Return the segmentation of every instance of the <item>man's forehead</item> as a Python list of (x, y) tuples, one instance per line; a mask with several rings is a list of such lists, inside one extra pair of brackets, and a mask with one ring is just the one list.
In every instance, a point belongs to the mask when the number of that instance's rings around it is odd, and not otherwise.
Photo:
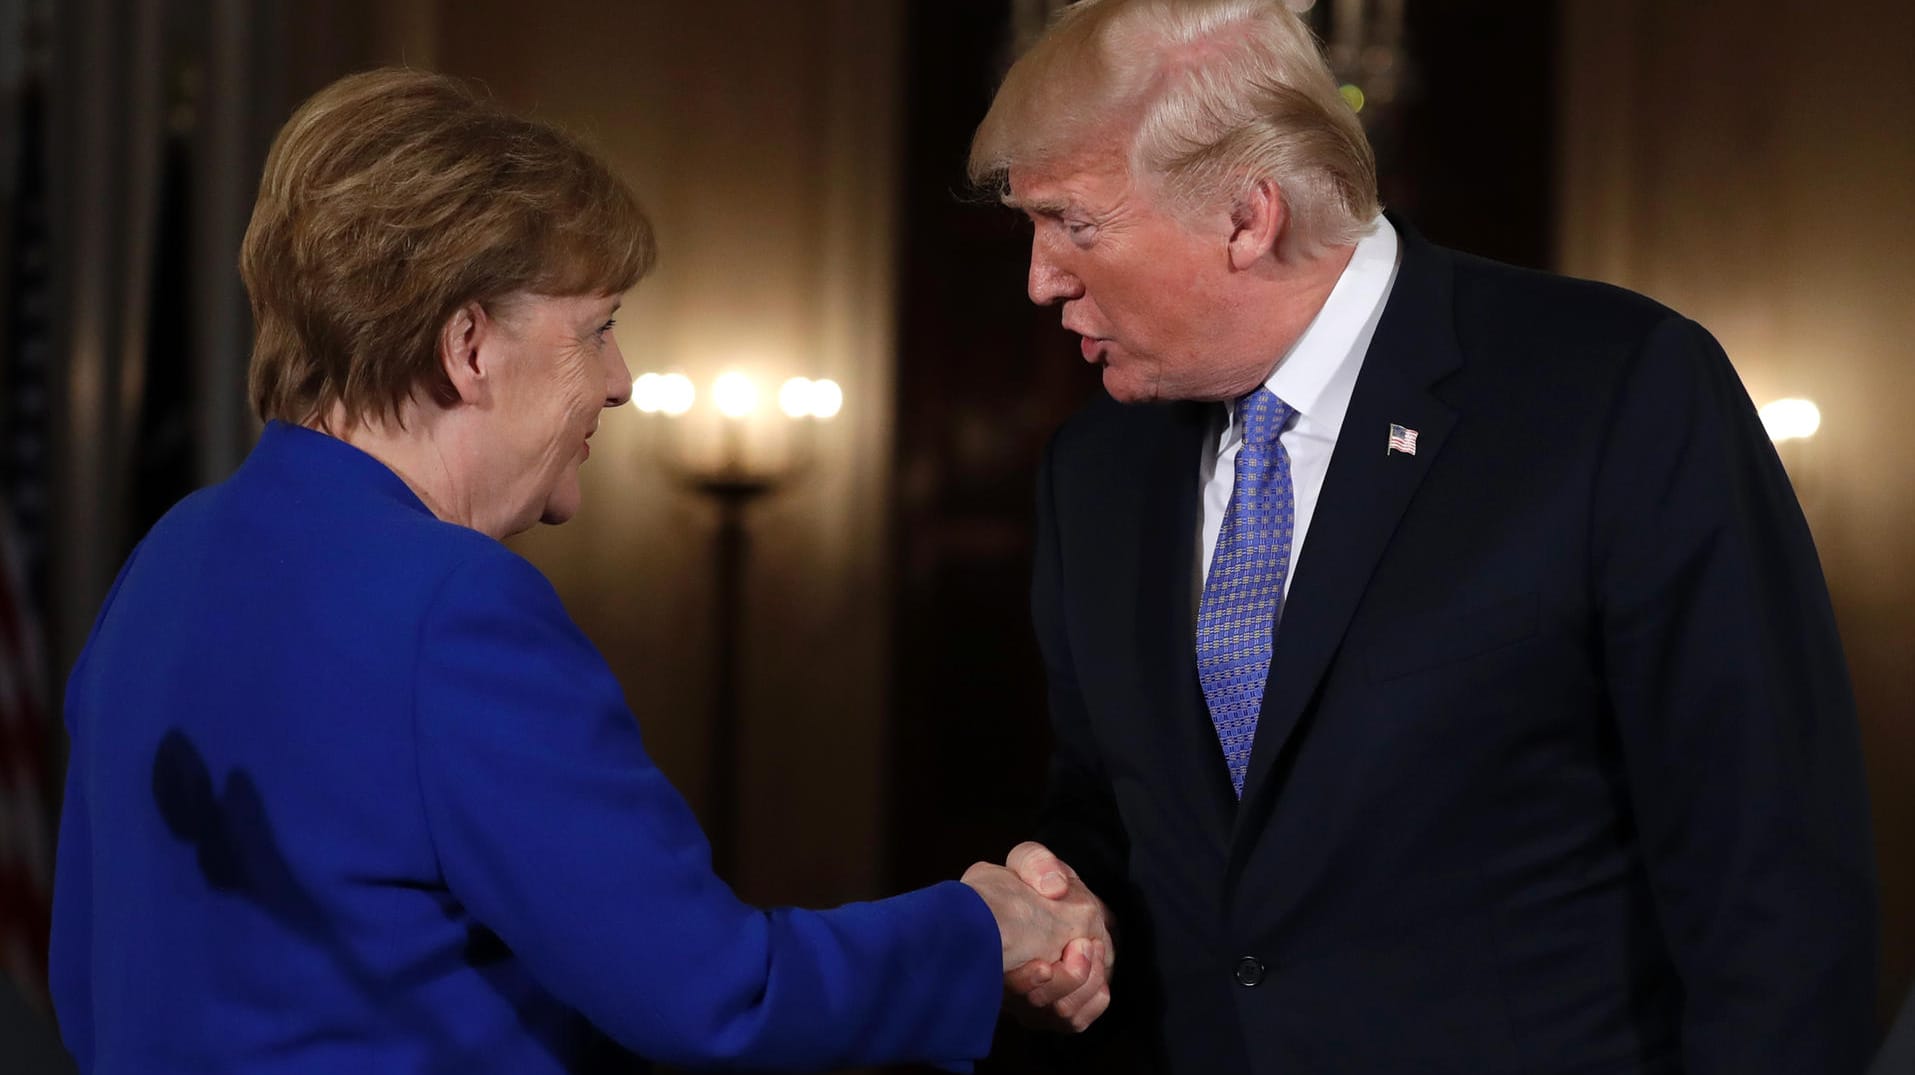
[(1074, 205), (1103, 200), (1112, 192), (1126, 185), (1121, 170), (1105, 162), (1095, 163), (1079, 159), (1050, 163), (1012, 166), (1007, 172), (1007, 190), (1002, 199), (1004, 205), (1014, 209), (1033, 212), (1055, 212)]
[(1002, 204), (1014, 209), (1034, 211), (1058, 207), (1069, 202), (1069, 196), (1063, 189), (1055, 169), (1028, 165), (1014, 165), (1007, 171), (1005, 190), (1001, 198)]

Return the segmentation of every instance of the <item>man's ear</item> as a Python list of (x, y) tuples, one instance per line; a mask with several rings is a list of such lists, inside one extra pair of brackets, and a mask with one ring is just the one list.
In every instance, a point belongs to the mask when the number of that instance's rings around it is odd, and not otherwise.
[(452, 395), (457, 402), (476, 403), (483, 401), (489, 387), (489, 357), (486, 348), (498, 331), (498, 324), (479, 301), (470, 301), (455, 309), (442, 327), (438, 342), (438, 356)]
[(1287, 222), (1287, 206), (1275, 182), (1263, 177), (1243, 190), (1231, 210), (1232, 232), (1229, 241), (1229, 254), (1232, 268), (1240, 271), (1249, 269), (1275, 251)]

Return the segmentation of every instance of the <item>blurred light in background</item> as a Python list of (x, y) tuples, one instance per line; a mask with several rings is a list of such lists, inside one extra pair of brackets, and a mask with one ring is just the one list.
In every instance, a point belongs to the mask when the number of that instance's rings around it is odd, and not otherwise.
[(633, 384), (632, 402), (643, 413), (661, 413), (671, 416), (683, 415), (690, 410), (696, 398), (696, 390), (689, 378), (679, 373), (661, 374), (648, 372), (640, 376)]
[[(793, 377), (783, 382), (776, 395), (778, 408), (791, 419), (831, 419), (842, 411), (845, 393), (834, 380)], [(697, 401), (697, 390), (685, 374), (646, 372), (634, 380), (631, 402), (640, 412), (676, 417), (686, 415)], [(710, 397), (715, 408), (727, 418), (740, 419), (756, 412), (760, 399), (760, 389), (748, 375), (739, 371), (727, 371), (719, 376), (711, 386)]]
[(1760, 408), (1759, 416), (1771, 440), (1778, 443), (1789, 440), (1807, 438), (1815, 434), (1819, 427), (1821, 419), (1819, 408), (1808, 399), (1786, 398), (1773, 401)]
[(843, 391), (835, 381), (827, 379), (813, 382), (811, 416), (820, 419), (830, 419), (840, 412), (843, 402)]
[(736, 419), (746, 417), (756, 410), (759, 400), (758, 388), (748, 375), (737, 371), (730, 371), (720, 375), (713, 383), (712, 395), (715, 406), (726, 417)]
[(785, 414), (794, 419), (810, 417), (827, 420), (836, 415), (842, 407), (843, 395), (841, 388), (832, 380), (814, 380), (798, 377), (786, 381), (779, 391), (779, 403)]
[(1366, 100), (1365, 93), (1361, 87), (1352, 83), (1345, 83), (1339, 87), (1339, 93), (1354, 111), (1359, 113), (1363, 110)]
[(802, 377), (794, 377), (786, 381), (781, 387), (778, 394), (778, 401), (781, 409), (790, 418), (801, 418), (810, 415), (813, 381)]

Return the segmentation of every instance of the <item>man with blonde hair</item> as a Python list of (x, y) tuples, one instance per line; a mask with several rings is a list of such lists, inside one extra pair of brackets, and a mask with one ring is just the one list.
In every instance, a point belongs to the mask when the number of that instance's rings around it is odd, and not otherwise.
[(972, 145), (971, 174), (1033, 222), (1029, 297), (1058, 307), (1108, 391), (1056, 434), (1041, 473), (1032, 611), (1048, 671), (1056, 744), (1040, 844), (1022, 849), (1019, 873), (1081, 878), (1107, 900), (1124, 969), (1035, 966), (1013, 973), (1014, 1006), (1078, 1021), (1112, 1004), (1103, 1028), (1134, 1036), (1145, 1067), (1178, 1072), (1739, 1075), (1858, 1072), (1871, 1042), (1876, 940), (1873, 867), (1852, 697), (1824, 583), (1791, 487), (1726, 356), (1702, 328), (1641, 296), (1500, 265), (1432, 246), (1379, 210), (1371, 152), (1306, 26), (1278, 0), (1088, 0), (1070, 7), (1008, 74)]

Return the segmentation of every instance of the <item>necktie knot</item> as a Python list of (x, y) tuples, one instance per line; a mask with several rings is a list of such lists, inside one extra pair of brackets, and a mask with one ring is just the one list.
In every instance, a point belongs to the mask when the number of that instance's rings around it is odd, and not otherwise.
[(1267, 445), (1275, 441), (1295, 411), (1266, 387), (1260, 387), (1239, 401), (1238, 412), (1246, 444)]

